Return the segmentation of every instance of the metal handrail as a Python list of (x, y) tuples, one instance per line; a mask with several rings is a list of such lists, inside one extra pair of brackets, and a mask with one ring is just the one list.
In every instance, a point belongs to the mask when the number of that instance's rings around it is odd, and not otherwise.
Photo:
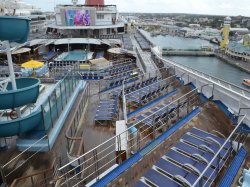
[(1, 166), (0, 167), (0, 173), (3, 181), (6, 183), (6, 178), (8, 177), (17, 170), (25, 164), (33, 157), (39, 152), (43, 149), (43, 147), (38, 150), (28, 158), (20, 165), (8, 172), (10, 173), (6, 174), (5, 174), (4, 170), (8, 165), (13, 163), (14, 161), (25, 153), (31, 148), (38, 143), (44, 139), (47, 138), (47, 135), (44, 136), (40, 139), (35, 142), (27, 148), (22, 152), (6, 163), (5, 165)]
[(1, 167), (4, 168), (19, 157), (26, 152), (35, 145), (39, 142), (48, 137), (46, 134), (45, 136), (44, 136), (35, 142), (27, 148), (22, 152), (16, 156), (4, 165)]
[[(47, 174), (49, 172), (54, 170), (55, 168), (55, 164), (57, 163), (57, 159), (54, 159), (54, 160), (51, 165), (50, 168), (46, 169), (43, 170), (38, 172), (34, 173), (33, 174), (18, 178), (14, 179), (15, 180), (11, 183), (10, 187), (15, 187), (15, 186), (18, 181), (27, 180), (29, 178), (32, 178), (36, 176), (43, 175), (43, 176)], [(35, 182), (31, 179), (32, 183), (32, 186), (34, 186), (33, 182)]]
[[(219, 78), (213, 76), (209, 74), (207, 74), (193, 68), (189, 67), (185, 65), (181, 65), (170, 59), (161, 58), (163, 57), (158, 55), (160, 54), (157, 54), (153, 48), (152, 49), (153, 53), (159, 58), (165, 62), (165, 61), (169, 61), (166, 63), (173, 63), (171, 64), (182, 69), (186, 71), (186, 70), (187, 69), (193, 71), (193, 72), (197, 72), (201, 74), (214, 79), (229, 85), (241, 90), (242, 90), (250, 94), (250, 91), (244, 88), (238, 86), (232, 83), (230, 83), (226, 81)], [(185, 69), (183, 68), (187, 68)]]
[[(69, 122), (70, 125), (68, 127), (65, 134), (66, 139), (77, 140), (81, 139), (81, 137), (75, 138), (76, 137), (72, 137), (69, 135), (69, 131), (71, 127), (71, 125), (73, 122), (75, 118), (71, 118)], [(76, 116), (79, 110), (81, 103), (82, 105), (82, 100), (84, 96), (84, 93), (83, 93), (80, 99), (81, 100), (77, 106), (78, 110), (74, 111), (73, 116)], [(83, 92), (87, 91), (88, 90), (88, 86), (90, 85), (87, 85), (84, 90)]]
[(192, 187), (196, 187), (194, 186), (198, 185), (199, 181), (201, 180), (203, 176), (209, 168), (213, 163), (214, 161), (219, 155), (222, 150), (225, 146), (230, 140), (231, 138), (239, 127), (243, 121), (246, 117), (246, 115), (244, 115), (244, 116), (237, 125), (229, 136), (220, 148), (216, 153), (213, 158), (206, 167), (196, 180), (192, 186)]
[(238, 114), (239, 117), (240, 115), (242, 110), (250, 110), (250, 108), (244, 107), (246, 108), (240, 108)]
[(7, 79), (1, 80), (0, 81), (0, 92), (2, 92), (6, 91), (6, 88), (9, 82), (11, 82), (11, 81), (10, 77), (5, 78)]
[[(212, 77), (211, 78), (219, 81), (225, 84), (232, 86), (236, 88), (244, 91), (250, 93), (250, 91), (242, 87), (240, 87), (234, 84), (221, 79), (217, 77), (213, 76), (209, 74), (207, 74), (193, 68), (187, 67), (189, 66), (181, 65), (182, 66), (188, 69), (190, 69), (195, 72), (197, 72), (208, 77)], [(176, 63), (175, 61), (171, 60), (172, 61), (175, 63)]]
[(136, 123), (130, 127), (126, 130), (120, 133), (120, 134), (113, 137), (100, 144), (94, 148), (85, 153), (77, 158), (70, 162), (58, 169), (60, 171), (62, 170), (73, 163), (82, 158), (86, 155), (92, 152), (97, 149), (106, 144), (115, 138), (116, 138), (122, 134), (127, 132), (134, 127), (143, 121), (152, 117), (156, 114), (160, 112), (162, 110), (166, 109), (170, 106), (175, 103), (179, 100), (189, 95), (190, 93), (195, 92), (197, 91), (197, 87), (196, 89), (192, 90), (184, 95), (178, 98), (170, 103), (164, 107), (160, 109), (148, 116), (142, 120)]
[[(67, 180), (60, 185), (62, 185), (66, 184), (66, 183), (82, 173), (83, 172), (88, 169), (95, 165), (95, 163), (97, 163), (104, 159), (105, 158), (109, 155), (110, 155), (116, 150), (111, 151), (113, 152), (109, 152), (105, 155), (104, 156), (102, 155), (101, 159), (93, 161), (95, 162), (90, 164), (92, 165), (87, 166), (87, 168), (83, 168), (86, 170), (80, 172), (69, 178), (67, 178)], [(120, 154), (114, 158), (107, 163), (105, 161), (105, 164), (100, 167), (98, 167), (98, 171), (99, 171), (105, 167), (109, 164), (116, 160), (122, 154)], [(145, 146), (148, 141), (147, 138), (153, 134), (155, 133), (153, 131), (152, 133), (139, 140), (139, 144), (145, 140), (147, 141), (145, 142), (144, 143)], [(94, 175), (96, 171), (93, 172), (84, 178), (79, 182), (73, 186), (76, 186), (84, 181), (88, 178)], [(60, 180), (65, 176), (75, 170), (73, 169), (64, 174), (63, 176), (59, 177), (59, 181)], [(149, 126), (148, 127), (145, 131), (141, 132), (141, 133), (145, 132), (152, 127)], [(132, 145), (128, 148), (131, 149), (137, 145)], [(91, 160), (94, 157), (90, 158), (85, 162), (85, 163)], [(82, 163), (77, 166), (77, 167), (81, 167), (84, 163)], [(102, 149), (102, 151), (97, 154), (99, 154), (104, 151)], [(156, 129), (154, 130), (159, 130), (160, 127)], [(115, 145), (116, 144), (112, 144), (110, 147)], [(131, 138), (128, 142), (132, 140)], [(177, 108), (176, 110), (178, 110)], [(171, 115), (170, 113), (169, 115)], [(108, 147), (107, 149), (109, 149)], [(96, 150), (95, 151), (96, 153)]]
[[(87, 82), (86, 85), (83, 91), (82, 90), (82, 94), (80, 98), (80, 102), (77, 105), (77, 109), (78, 110), (74, 111), (73, 115), (74, 117), (70, 119), (69, 124), (70, 124), (66, 130), (65, 135), (66, 139), (68, 140), (72, 140), (72, 141), (76, 140), (77, 141), (81, 141), (81, 143), (80, 145), (84, 144), (83, 143), (83, 139), (82, 141), (83, 137), (82, 136), (78, 137), (73, 137), (69, 135), (69, 132), (72, 127), (72, 123), (73, 124), (75, 119), (78, 115), (81, 109), (81, 107), (83, 107), (82, 110), (84, 110), (85, 106), (86, 103), (84, 103), (84, 97), (86, 93), (87, 93), (89, 88), (89, 84)], [(78, 132), (77, 131), (77, 127), (75, 131), (74, 133)], [(80, 146), (79, 149), (78, 154), (80, 151)], [(88, 102), (88, 99), (85, 101)], [(82, 106), (83, 104), (84, 106)]]

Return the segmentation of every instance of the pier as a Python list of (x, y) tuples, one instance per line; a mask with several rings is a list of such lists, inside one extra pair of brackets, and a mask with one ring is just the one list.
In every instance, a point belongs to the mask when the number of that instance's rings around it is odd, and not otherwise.
[(167, 56), (213, 56), (215, 55), (212, 49), (210, 52), (209, 50), (195, 49), (162, 49), (162, 55)]
[(215, 56), (220, 59), (229, 64), (239, 69), (248, 73), (250, 73), (250, 63), (235, 59), (231, 58), (228, 56), (219, 52), (215, 52), (214, 55)]

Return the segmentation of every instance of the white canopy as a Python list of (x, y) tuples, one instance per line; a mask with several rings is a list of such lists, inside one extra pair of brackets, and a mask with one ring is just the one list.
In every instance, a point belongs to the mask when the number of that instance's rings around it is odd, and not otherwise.
[(54, 42), (55, 45), (70, 44), (88, 44), (101, 45), (101, 41), (99, 39), (87, 38), (67, 38), (63, 39), (59, 39)]

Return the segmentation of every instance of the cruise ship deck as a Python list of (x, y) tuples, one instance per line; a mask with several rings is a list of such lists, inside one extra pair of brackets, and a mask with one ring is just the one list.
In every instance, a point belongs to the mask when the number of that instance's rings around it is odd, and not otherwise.
[[(144, 35), (137, 31), (126, 36), (126, 42), (133, 45), (133, 52), (116, 48), (110, 53), (111, 46), (101, 40), (93, 39), (94, 43), (90, 49), (100, 49), (90, 53), (91, 59), (87, 58), (86, 51), (74, 50), (70, 51), (70, 45), (67, 53), (77, 53), (78, 59), (58, 58), (62, 54), (65, 58), (65, 42), (61, 46), (57, 46), (61, 54), (55, 54), (47, 63), (49, 77), (44, 76), (39, 79), (32, 77), (17, 79), (17, 90), (12, 89), (9, 82), (0, 94), (0, 107), (1, 111), (0, 132), (0, 184), (13, 187), (18, 186), (71, 186), (75, 187), (82, 186), (102, 187), (107, 186), (135, 186), (140, 187), (149, 186), (153, 187), (158, 186), (193, 186), (236, 186), (240, 183), (247, 185), (249, 178), (249, 160), (250, 104), (250, 92), (241, 88), (211, 76), (183, 66), (162, 58), (160, 49), (152, 44)], [(24, 107), (28, 109), (15, 119), (11, 119), (7, 117), (14, 108)], [(72, 48), (79, 48), (79, 44), (71, 43)], [(86, 42), (80, 45), (86, 46)], [(40, 86), (41, 81), (44, 86)]]
[[(113, 65), (101, 72), (81, 69), (81, 64), (76, 64), (72, 70), (72, 76), (77, 76), (79, 80), (72, 91), (77, 88), (77, 84), (81, 85), (81, 89), (76, 92), (74, 101), (65, 115), (63, 125), (60, 133), (48, 152), (42, 153), (36, 149), (43, 144), (43, 140), (34, 141), (20, 153), (15, 146), (15, 138), (6, 140), (10, 149), (1, 152), (2, 174), (6, 182), (13, 186), (28, 185), (75, 186), (163, 186), (167, 185), (172, 186), (200, 186), (222, 185), (226, 182), (231, 185), (236, 184), (244, 168), (248, 167), (248, 158), (246, 154), (249, 148), (247, 143), (249, 139), (247, 135), (249, 131), (247, 113), (242, 112), (246, 107), (240, 109), (239, 114), (233, 113), (234, 99), (241, 98), (240, 102), (248, 103), (248, 92), (235, 87), (229, 90), (234, 85), (219, 84), (216, 79), (201, 75), (162, 59), (157, 54), (157, 47), (151, 51), (151, 58), (145, 62), (141, 56), (148, 56), (148, 52), (140, 49), (140, 56), (136, 61), (129, 58), (111, 61)], [(58, 69), (56, 72), (52, 70), (56, 78), (60, 79), (60, 75), (66, 70), (56, 62), (50, 66)], [(239, 159), (236, 165), (237, 170), (230, 178), (226, 173), (231, 172), (232, 164)], [(154, 69), (145, 68), (149, 62)], [(52, 91), (43, 91), (49, 95)], [(43, 103), (39, 98), (38, 100), (39, 105)], [(49, 85), (52, 90), (57, 88)], [(60, 80), (57, 84), (63, 84)], [(61, 106), (60, 101), (57, 105)], [(57, 126), (58, 119), (55, 124)]]

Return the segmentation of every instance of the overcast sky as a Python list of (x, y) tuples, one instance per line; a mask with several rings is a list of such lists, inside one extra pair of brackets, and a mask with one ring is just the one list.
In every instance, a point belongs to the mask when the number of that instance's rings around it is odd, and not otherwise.
[[(106, 0), (105, 3), (108, 4), (117, 4), (119, 12), (140, 12), (161, 13), (188, 13), (205, 14), (228, 15), (237, 15), (250, 16), (250, 0)], [(23, 0), (26, 2), (34, 5), (44, 10), (48, 10), (52, 11), (54, 6), (60, 3), (65, 4), (70, 4), (72, 0)], [(82, 4), (86, 1), (84, 0), (77, 1)]]

